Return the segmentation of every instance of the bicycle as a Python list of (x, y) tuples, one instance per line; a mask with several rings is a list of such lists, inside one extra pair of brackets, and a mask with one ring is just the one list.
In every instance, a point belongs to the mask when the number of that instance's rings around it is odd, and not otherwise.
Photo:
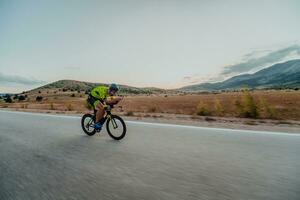
[[(103, 122), (103, 126), (106, 121), (106, 129), (110, 137), (116, 140), (120, 140), (125, 137), (127, 129), (126, 130), (126, 125), (124, 121), (120, 116), (114, 115), (111, 112), (113, 105), (107, 105), (105, 108), (106, 114), (104, 117), (105, 121)], [(100, 132), (102, 130), (96, 130), (94, 127), (95, 122), (96, 118), (96, 114), (97, 110), (94, 109), (94, 114), (92, 114), (88, 113), (83, 115), (81, 121), (81, 125), (84, 132), (89, 136), (93, 136), (96, 132)]]

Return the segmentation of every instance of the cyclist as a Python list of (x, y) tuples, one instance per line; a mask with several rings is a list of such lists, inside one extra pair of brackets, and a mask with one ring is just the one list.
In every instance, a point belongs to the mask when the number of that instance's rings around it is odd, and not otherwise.
[(93, 108), (93, 109), (97, 110), (96, 115), (96, 119), (94, 127), (98, 130), (101, 130), (103, 124), (105, 112), (105, 107), (107, 107), (107, 105), (112, 105), (117, 104), (121, 99), (122, 101), (122, 97), (116, 96), (116, 94), (119, 90), (119, 86), (117, 84), (113, 83), (108, 87), (106, 86), (98, 86), (92, 89), (88, 97), (87, 101)]

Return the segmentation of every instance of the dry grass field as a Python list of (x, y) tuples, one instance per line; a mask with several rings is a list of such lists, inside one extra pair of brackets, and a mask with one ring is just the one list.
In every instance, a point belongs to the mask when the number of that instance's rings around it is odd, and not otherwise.
[[(141, 113), (165, 113), (176, 114), (213, 116), (230, 117), (245, 117), (265, 119), (294, 120), (300, 120), (300, 92), (291, 90), (277, 91), (267, 90), (269, 91), (256, 91), (248, 93), (242, 92), (234, 92), (211, 94), (159, 95), (141, 96), (126, 96), (123, 101), (118, 105), (122, 108), (115, 109), (120, 113), (127, 115), (133, 115)], [(5, 103), (2, 99), (0, 102), (0, 108), (13, 108), (20, 109), (43, 110), (50, 110), (63, 112), (70, 111), (77, 113), (87, 112), (86, 101), (86, 95), (84, 92), (70, 91), (64, 92), (57, 90), (44, 90), (32, 92), (27, 94), (28, 98), (24, 101), (13, 100), (15, 103)], [(43, 101), (36, 101), (37, 96), (43, 96)]]

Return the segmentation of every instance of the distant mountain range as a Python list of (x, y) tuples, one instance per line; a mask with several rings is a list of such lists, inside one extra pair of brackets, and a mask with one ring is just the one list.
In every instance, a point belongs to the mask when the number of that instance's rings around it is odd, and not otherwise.
[(205, 83), (187, 86), (179, 89), (179, 90), (188, 92), (203, 91), (226, 90), (231, 90), (243, 88), (245, 87), (253, 89), (279, 88), (293, 88), (300, 87), (300, 59), (295, 60), (291, 60), (283, 63), (279, 63), (271, 66), (267, 68), (261, 70), (253, 74), (245, 74), (233, 77), (226, 80), (222, 82), (212, 83)]
[[(245, 74), (233, 77), (226, 80), (222, 82), (212, 83), (205, 83), (187, 86), (179, 89), (168, 90), (152, 87), (138, 88), (125, 85), (121, 85), (121, 93), (126, 94), (158, 94), (167, 93), (190, 92), (212, 91), (225, 90), (233, 90), (247, 87), (248, 88), (258, 89), (271, 88), (293, 88), (300, 87), (300, 59), (295, 60), (291, 60), (283, 63), (279, 63), (271, 66), (267, 68), (261, 70), (253, 74)], [(31, 91), (41, 90), (46, 89), (58, 89), (76, 91), (90, 91), (93, 87), (101, 85), (108, 85), (104, 83), (97, 83), (85, 82), (73, 80), (60, 80), (55, 82), (54, 82), (32, 90)]]

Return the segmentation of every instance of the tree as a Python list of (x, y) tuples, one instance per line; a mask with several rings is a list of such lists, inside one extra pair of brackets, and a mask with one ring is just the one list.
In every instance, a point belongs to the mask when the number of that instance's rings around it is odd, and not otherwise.
[(36, 101), (42, 101), (43, 97), (41, 96), (37, 96), (36, 99)]
[(13, 102), (10, 96), (8, 94), (4, 100), (6, 103), (12, 103)]
[(18, 97), (19, 102), (20, 101), (24, 101), (25, 100), (25, 96), (22, 95)]

